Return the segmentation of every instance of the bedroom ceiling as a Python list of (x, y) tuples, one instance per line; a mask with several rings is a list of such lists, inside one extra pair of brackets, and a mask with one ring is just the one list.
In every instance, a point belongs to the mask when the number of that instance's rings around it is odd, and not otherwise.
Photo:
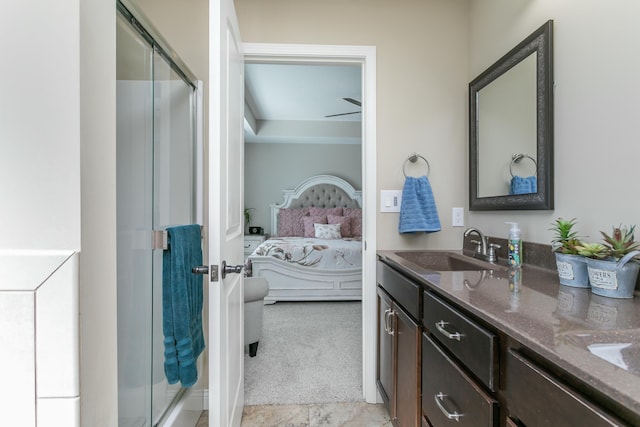
[(359, 112), (362, 108), (342, 98), (350, 98), (356, 101), (362, 101), (361, 66), (356, 64), (249, 63), (245, 63), (245, 142), (254, 143), (266, 142), (301, 143), (361, 144), (361, 113), (343, 115), (331, 117), (326, 116), (337, 114)]

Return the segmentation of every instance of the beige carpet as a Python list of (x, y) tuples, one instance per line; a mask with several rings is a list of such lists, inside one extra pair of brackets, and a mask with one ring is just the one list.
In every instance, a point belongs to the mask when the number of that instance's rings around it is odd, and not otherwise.
[(245, 405), (326, 403), (362, 401), (362, 302), (279, 302), (265, 307), (263, 333), (256, 357), (251, 358), (245, 352)]

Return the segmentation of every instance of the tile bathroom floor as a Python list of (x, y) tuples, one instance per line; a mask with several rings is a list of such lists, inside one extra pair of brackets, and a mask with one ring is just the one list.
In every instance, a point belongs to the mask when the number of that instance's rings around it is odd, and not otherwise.
[[(305, 405), (266, 405), (248, 406), (244, 408), (241, 426), (246, 427), (258, 426), (263, 427), (314, 427), (319, 426), (336, 427), (341, 426), (364, 427), (388, 427), (392, 426), (387, 410), (383, 404), (368, 404), (364, 402), (349, 402), (345, 403), (311, 404)], [(208, 411), (204, 411), (195, 427), (208, 427)]]

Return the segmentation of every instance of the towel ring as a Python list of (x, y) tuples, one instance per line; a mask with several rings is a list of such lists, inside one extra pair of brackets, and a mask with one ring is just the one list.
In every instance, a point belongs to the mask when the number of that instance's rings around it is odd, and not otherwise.
[(536, 172), (534, 176), (537, 175), (537, 164), (536, 160), (527, 154), (523, 153), (517, 153), (512, 155), (512, 160), (510, 164), (510, 173), (513, 178), (514, 176), (513, 169), (513, 165), (519, 163), (523, 158), (527, 158), (531, 160), (535, 166)]
[(406, 179), (407, 175), (406, 170), (407, 162), (416, 163), (418, 159), (422, 159), (426, 164), (427, 166), (427, 172), (426, 176), (428, 177), (428, 176), (430, 172), (430, 165), (426, 158), (419, 154), (415, 153), (413, 153), (407, 158), (403, 164), (403, 173)]

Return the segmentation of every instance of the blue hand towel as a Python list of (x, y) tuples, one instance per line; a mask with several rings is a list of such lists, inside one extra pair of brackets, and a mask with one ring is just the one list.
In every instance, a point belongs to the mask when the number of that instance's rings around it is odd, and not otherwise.
[(537, 193), (537, 180), (536, 176), (523, 177), (519, 176), (514, 176), (511, 181), (510, 194), (514, 195), (523, 194)]
[(418, 178), (412, 177), (407, 177), (403, 189), (399, 225), (399, 233), (409, 233), (422, 231), (427, 232), (436, 232), (441, 230), (441, 227), (435, 202), (430, 184), (426, 175)]
[(203, 302), (202, 277), (191, 272), (191, 267), (202, 265), (201, 235), (200, 226), (196, 224), (167, 228), (169, 249), (163, 252), (163, 270), (162, 285), (164, 349), (165, 359), (164, 369), (167, 379), (170, 384), (180, 381), (184, 387), (190, 387), (196, 383), (198, 376), (196, 365), (196, 360), (205, 347), (202, 326), (202, 312)]

